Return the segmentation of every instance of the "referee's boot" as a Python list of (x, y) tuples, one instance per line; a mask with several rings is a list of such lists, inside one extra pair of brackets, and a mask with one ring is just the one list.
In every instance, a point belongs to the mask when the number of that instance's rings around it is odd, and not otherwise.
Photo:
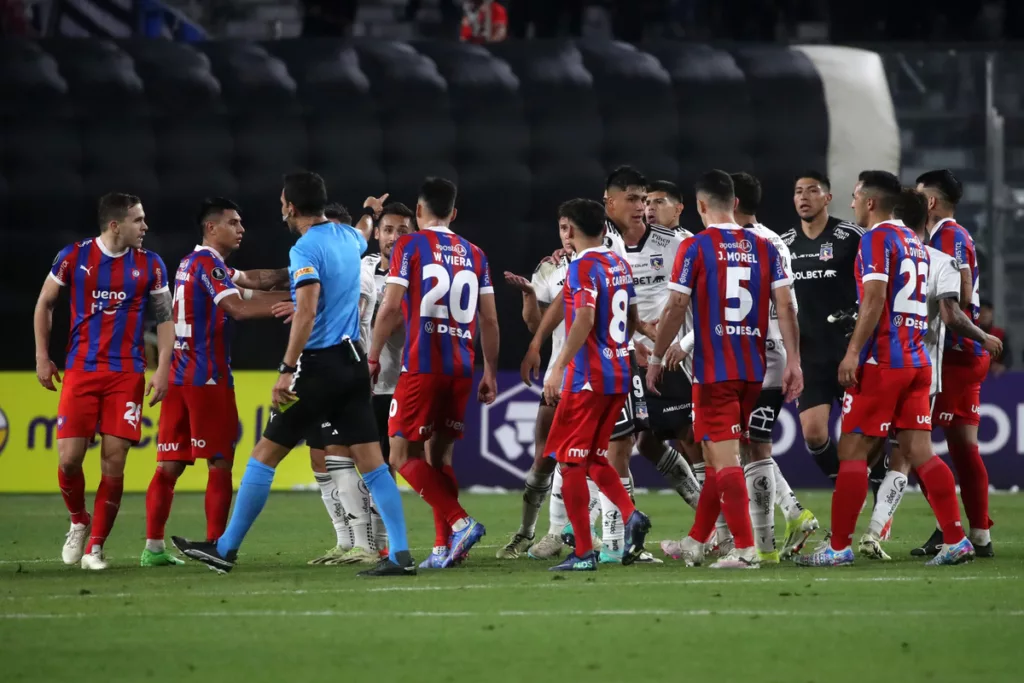
[(234, 567), (237, 560), (237, 550), (228, 551), (224, 557), (217, 551), (217, 542), (199, 541), (193, 542), (181, 537), (172, 536), (171, 541), (179, 551), (187, 557), (205, 564), (212, 570), (222, 574), (230, 572)]
[(415, 576), (417, 573), (417, 567), (409, 551), (395, 552), (395, 560), (393, 561), (389, 558), (384, 558), (379, 561), (375, 567), (358, 573), (357, 576), (368, 577), (409, 576)]

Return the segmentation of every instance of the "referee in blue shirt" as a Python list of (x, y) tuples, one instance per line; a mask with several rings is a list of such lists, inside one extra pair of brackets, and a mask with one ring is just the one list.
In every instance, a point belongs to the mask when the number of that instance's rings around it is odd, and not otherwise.
[(304, 172), (285, 176), (281, 199), (283, 219), (299, 238), (290, 251), (290, 286), (295, 308), (287, 350), (279, 368), (279, 378), (272, 391), (272, 416), (246, 467), (227, 528), (221, 538), (215, 542), (192, 542), (173, 536), (173, 543), (186, 555), (224, 573), (233, 569), (239, 546), (267, 500), (277, 464), (304, 438), (324, 445), (329, 455), (352, 456), (384, 521), (389, 539), (390, 556), (361, 576), (414, 575), (417, 568), (409, 552), (402, 503), (397, 486), (382, 458), (371, 400), (371, 386), (366, 358), (359, 345), (359, 309), (361, 255), (367, 248), (366, 236), (351, 226), (334, 223), (323, 217), (328, 195), (320, 175)]

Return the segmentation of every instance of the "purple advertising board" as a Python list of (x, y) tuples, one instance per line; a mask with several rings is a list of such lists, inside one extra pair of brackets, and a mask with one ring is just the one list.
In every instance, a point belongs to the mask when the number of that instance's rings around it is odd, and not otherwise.
[[(475, 485), (521, 489), (532, 462), (535, 418), (540, 396), (540, 386), (525, 387), (516, 372), (501, 372), (498, 378), (498, 397), (492, 405), (484, 406), (472, 399), (467, 409), (465, 438), (456, 445), (455, 468), (462, 488)], [(989, 472), (991, 485), (1002, 490), (1024, 485), (1024, 371), (989, 379), (982, 387), (981, 423), (979, 432), (980, 450)], [(791, 486), (802, 488), (827, 488), (830, 484), (814, 464), (805, 447), (795, 406), (788, 403), (778, 417), (775, 428), (773, 453)], [(649, 488), (664, 488), (664, 483), (655, 468), (634, 453), (631, 469), (637, 486)], [(941, 430), (932, 435), (937, 454), (946, 455), (946, 447)], [(839, 430), (837, 407), (832, 414), (832, 433), (838, 438)]]

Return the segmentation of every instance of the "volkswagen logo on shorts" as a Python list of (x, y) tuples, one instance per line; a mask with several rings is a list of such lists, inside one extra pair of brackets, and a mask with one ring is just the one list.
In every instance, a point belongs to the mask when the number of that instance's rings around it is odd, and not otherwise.
[(606, 346), (603, 350), (603, 354), (606, 359), (610, 359), (613, 357), (614, 353), (612, 349)]
[(719, 324), (715, 326), (715, 331), (717, 335), (722, 336), (723, 334), (723, 325)]
[(431, 320), (424, 323), (424, 331), (429, 334), (432, 334), (434, 331), (434, 324)]

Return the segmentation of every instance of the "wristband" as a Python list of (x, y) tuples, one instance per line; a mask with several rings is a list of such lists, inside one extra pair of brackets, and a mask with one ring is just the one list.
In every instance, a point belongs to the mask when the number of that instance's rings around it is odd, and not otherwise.
[(648, 359), (648, 364), (658, 365), (662, 365), (663, 358), (659, 356), (653, 355), (653, 352)]
[(243, 300), (251, 300), (253, 297), (253, 290), (246, 288), (240, 288), (241, 295)]
[(371, 217), (376, 219), (376, 211), (371, 207), (365, 206), (362, 210), (362, 215)]
[(283, 360), (279, 365), (278, 372), (279, 370), (279, 374), (293, 374), (297, 372), (297, 367), (288, 366)]

